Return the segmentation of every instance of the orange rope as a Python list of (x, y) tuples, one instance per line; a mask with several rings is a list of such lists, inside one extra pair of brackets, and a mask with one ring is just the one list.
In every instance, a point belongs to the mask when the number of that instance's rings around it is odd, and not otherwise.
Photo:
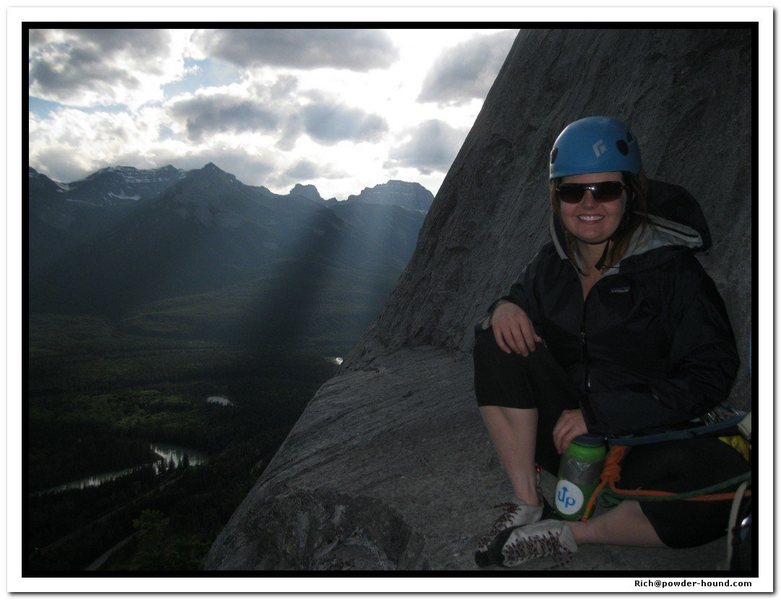
[[(592, 494), (585, 508), (581, 520), (586, 521), (590, 518), (599, 497), (606, 486), (610, 487), (611, 492), (621, 496), (641, 498), (648, 498), (680, 495), (679, 493), (653, 490), (630, 490), (618, 488), (616, 484), (620, 479), (620, 463), (630, 449), (626, 446), (615, 445), (611, 447), (604, 464), (599, 483)], [(719, 501), (730, 500), (735, 497), (735, 492), (723, 492), (683, 498), (681, 500), (694, 501)], [(744, 495), (750, 496), (752, 491), (746, 490)]]
[(587, 521), (594, 509), (597, 500), (606, 486), (610, 483), (612, 491), (615, 484), (620, 478), (620, 463), (630, 448), (626, 446), (615, 445), (611, 447), (604, 464), (599, 483), (592, 494), (584, 510), (581, 521)]

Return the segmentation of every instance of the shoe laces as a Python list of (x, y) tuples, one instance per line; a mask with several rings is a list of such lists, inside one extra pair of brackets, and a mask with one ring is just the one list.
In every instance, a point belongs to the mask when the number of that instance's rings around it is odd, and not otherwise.
[[(478, 552), (485, 552), (490, 544), (497, 535), (506, 529), (520, 525), (517, 520), (520, 512), (526, 509), (532, 509), (531, 505), (524, 502), (518, 502), (508, 501), (491, 507), (494, 509), (503, 509), (502, 513), (493, 524), (489, 532), (481, 537), (478, 541)], [(540, 486), (541, 474), (542, 469), (539, 465), (535, 465), (537, 495), (544, 509), (544, 501), (542, 491)]]
[(549, 556), (554, 556), (560, 558), (561, 564), (570, 561), (572, 552), (568, 548), (561, 543), (559, 532), (548, 531), (543, 533), (533, 534), (522, 537), (517, 537), (504, 546), (503, 553), (506, 560), (511, 563), (520, 563), (525, 562), (533, 558), (541, 558)]
[(515, 524), (515, 518), (518, 513), (524, 506), (513, 502), (506, 502), (491, 507), (497, 509), (501, 508), (504, 512), (496, 520), (487, 534), (480, 538), (478, 545), (481, 547), (486, 547), (497, 534)]

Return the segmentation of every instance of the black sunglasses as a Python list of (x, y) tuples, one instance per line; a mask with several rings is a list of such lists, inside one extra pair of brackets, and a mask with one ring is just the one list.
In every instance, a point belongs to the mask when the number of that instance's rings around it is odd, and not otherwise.
[(573, 183), (563, 183), (556, 187), (557, 196), (560, 201), (573, 204), (581, 201), (584, 195), (586, 190), (590, 190), (593, 197), (597, 202), (608, 202), (616, 200), (621, 197), (622, 191), (628, 188), (620, 181), (605, 181), (601, 182), (587, 184)]

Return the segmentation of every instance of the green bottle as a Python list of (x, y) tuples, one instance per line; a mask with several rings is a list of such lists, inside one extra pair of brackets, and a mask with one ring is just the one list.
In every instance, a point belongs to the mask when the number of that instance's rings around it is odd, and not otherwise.
[(555, 510), (562, 519), (569, 520), (579, 520), (584, 512), (585, 506), (599, 482), (603, 464), (607, 452), (604, 439), (598, 436), (585, 434), (576, 438), (570, 443), (560, 461), (558, 480), (555, 490)]

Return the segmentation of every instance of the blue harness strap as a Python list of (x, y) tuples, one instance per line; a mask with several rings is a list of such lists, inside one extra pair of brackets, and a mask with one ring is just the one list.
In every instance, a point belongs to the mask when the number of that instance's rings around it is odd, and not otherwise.
[[(745, 414), (735, 414), (717, 422), (707, 423), (689, 428), (676, 430), (668, 430), (663, 432), (641, 435), (631, 435), (607, 438), (607, 443), (610, 445), (632, 446), (678, 440), (709, 436), (716, 434), (722, 434), (727, 430), (737, 427), (745, 417)], [(737, 434), (740, 432), (736, 429), (733, 433)]]

